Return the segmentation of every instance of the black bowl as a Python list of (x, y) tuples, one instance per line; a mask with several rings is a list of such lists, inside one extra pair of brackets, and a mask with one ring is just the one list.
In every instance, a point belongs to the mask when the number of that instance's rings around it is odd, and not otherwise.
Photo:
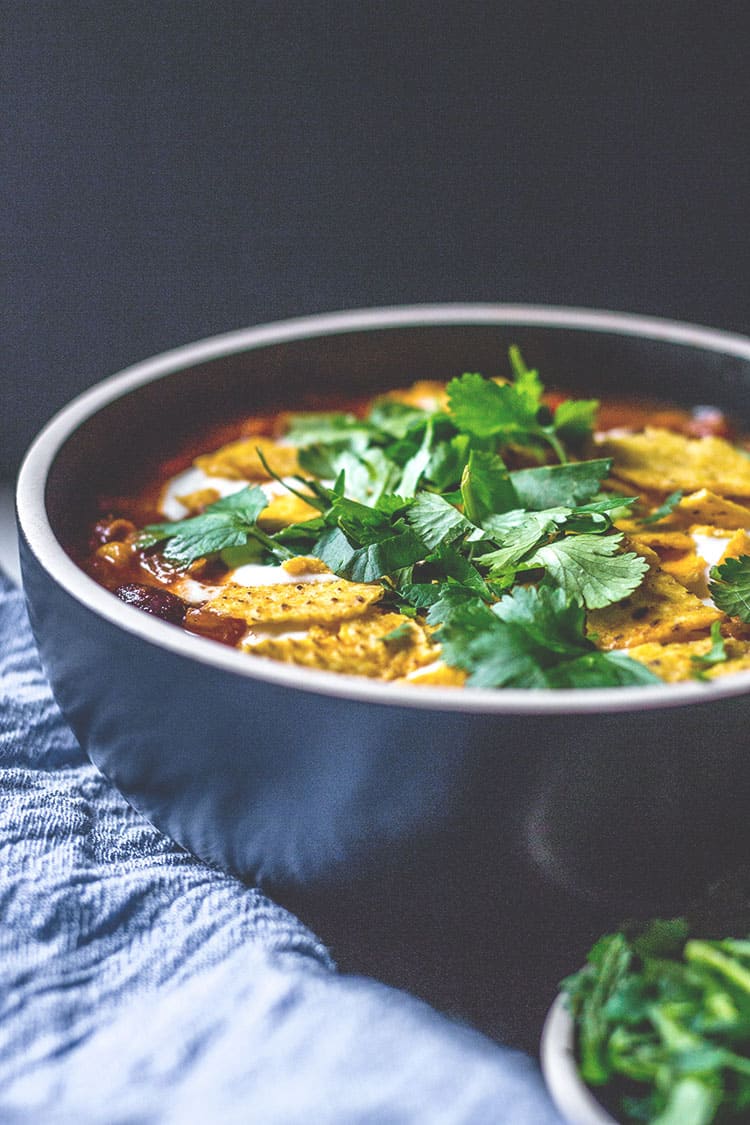
[(750, 672), (705, 683), (583, 691), (415, 689), (296, 668), (246, 656), (170, 626), (120, 602), (79, 570), (63, 547), (75, 541), (94, 493), (124, 488), (135, 450), (142, 465), (181, 447), (191, 432), (233, 414), (294, 406), (311, 389), (344, 394), (371, 392), (425, 378), (447, 378), (469, 369), (491, 375), (505, 371), (507, 347), (516, 342), (548, 384), (587, 393), (648, 395), (687, 404), (712, 403), (750, 425), (750, 340), (721, 332), (635, 316), (543, 307), (461, 305), (387, 309), (327, 315), (238, 331), (179, 349), (126, 370), (81, 395), (50, 422), (27, 453), (17, 488), (22, 567), (32, 626), (58, 702), (90, 758), (149, 820), (199, 857), (268, 886), (290, 903), (315, 894), (334, 901), (388, 898), (394, 923), (420, 888), (432, 888), (423, 928), (433, 934), (460, 914), (480, 944), (502, 915), (523, 913), (528, 885), (562, 887), (561, 894), (602, 908), (596, 918), (606, 924), (624, 912), (666, 908), (748, 853)]

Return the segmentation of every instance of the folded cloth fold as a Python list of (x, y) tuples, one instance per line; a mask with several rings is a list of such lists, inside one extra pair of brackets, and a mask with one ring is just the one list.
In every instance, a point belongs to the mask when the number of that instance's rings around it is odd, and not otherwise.
[(19, 592), (0, 574), (0, 1089), (0, 1121), (44, 1123), (253, 1122), (272, 1123), (428, 1122), (545, 1125), (558, 1121), (532, 1060), (449, 1020), (408, 995), (372, 981), (338, 974), (325, 947), (300, 921), (252, 887), (193, 858), (143, 820), (84, 757), (56, 707), (38, 661)]

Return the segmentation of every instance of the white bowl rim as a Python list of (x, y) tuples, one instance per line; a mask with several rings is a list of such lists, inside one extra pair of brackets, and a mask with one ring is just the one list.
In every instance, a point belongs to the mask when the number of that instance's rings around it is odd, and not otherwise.
[(570, 1125), (618, 1125), (600, 1104), (581, 1078), (576, 1062), (574, 1044), (574, 1023), (564, 995), (559, 994), (548, 1012), (543, 1028), (540, 1045), (540, 1062), (544, 1079), (556, 1108)]
[(249, 660), (246, 654), (182, 631), (119, 601), (76, 566), (55, 536), (45, 510), (46, 479), (58, 451), (85, 420), (115, 400), (152, 381), (212, 359), (285, 342), (338, 334), (404, 327), (478, 325), (554, 327), (659, 340), (750, 360), (750, 338), (738, 334), (656, 317), (572, 307), (517, 304), (462, 303), (414, 305), (350, 310), (289, 319), (224, 333), (173, 349), (128, 367), (92, 386), (63, 407), (44, 427), (29, 448), (18, 476), (16, 499), (19, 527), (36, 559), (66, 593), (100, 617), (146, 643), (237, 676), (332, 697), (374, 704), (469, 714), (509, 714), (550, 715), (637, 711), (706, 703), (746, 694), (750, 689), (750, 670), (712, 681), (635, 687), (572, 689), (422, 689), (329, 672), (304, 669), (265, 659)]

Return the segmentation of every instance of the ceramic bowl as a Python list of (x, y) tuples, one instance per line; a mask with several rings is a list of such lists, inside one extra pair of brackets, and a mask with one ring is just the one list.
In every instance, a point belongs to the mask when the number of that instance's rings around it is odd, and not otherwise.
[(23, 574), (31, 621), (58, 702), (90, 758), (146, 817), (185, 847), (211, 863), (273, 887), (334, 887), (388, 873), (394, 885), (417, 863), (430, 868), (449, 911), (459, 889), (477, 903), (496, 893), (522, 855), (552, 882), (581, 898), (610, 904), (617, 917), (634, 902), (664, 902), (748, 853), (750, 672), (706, 683), (576, 691), (417, 689), (253, 659), (127, 607), (82, 572), (65, 549), (79, 534), (94, 493), (124, 490), (140, 466), (177, 449), (205, 424), (252, 411), (291, 407), (311, 388), (334, 395), (382, 390), (422, 378), (448, 378), (467, 369), (492, 374), (505, 370), (508, 346), (517, 342), (548, 384), (585, 393), (651, 395), (688, 404), (713, 403), (750, 425), (750, 341), (736, 335), (638, 316), (536, 306), (448, 305), (393, 308), (325, 315), (237, 331), (178, 349), (127, 369), (85, 392), (57, 415), (34, 442), (21, 469), (17, 498)]

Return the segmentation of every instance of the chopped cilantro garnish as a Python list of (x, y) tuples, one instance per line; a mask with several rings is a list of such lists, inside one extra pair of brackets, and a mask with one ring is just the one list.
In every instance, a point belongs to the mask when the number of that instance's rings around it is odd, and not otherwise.
[(676, 490), (666, 497), (663, 503), (653, 511), (646, 516), (642, 518), (640, 522), (645, 525), (650, 525), (658, 522), (668, 517), (674, 510), (681, 500), (684, 494), (682, 490)]
[(464, 594), (450, 598), (430, 611), (428, 620), (443, 622), (437, 634), (447, 662), (469, 673), (468, 684), (479, 687), (564, 688), (660, 683), (648, 669), (621, 653), (602, 653), (584, 634), (584, 609), (561, 590), (520, 586), (492, 607)]
[(715, 621), (711, 627), (710, 635), (712, 644), (708, 652), (702, 655), (696, 655), (691, 658), (695, 677), (699, 679), (704, 679), (709, 668), (726, 661), (727, 657), (726, 647), (721, 632), (721, 621)]
[(560, 588), (568, 597), (580, 602), (590, 609), (597, 609), (621, 600), (635, 590), (640, 584), (648, 568), (646, 560), (633, 552), (618, 553), (622, 534), (607, 535), (581, 534), (566, 536), (540, 548), (524, 563), (528, 568), (545, 567), (545, 580)]
[(737, 558), (730, 558), (720, 565), (711, 568), (710, 573), (709, 592), (716, 606), (730, 616), (735, 617), (746, 623), (750, 623), (750, 555), (743, 555)]
[(282, 557), (291, 557), (292, 552), (274, 545), (257, 527), (257, 517), (269, 502), (262, 490), (257, 486), (242, 489), (207, 506), (202, 514), (184, 520), (146, 526), (139, 540), (141, 547), (167, 541), (163, 552), (166, 558), (179, 563), (188, 564), (199, 558), (223, 551), (229, 548), (245, 547), (250, 538), (261, 541)]
[(612, 463), (611, 459), (595, 459), (586, 461), (518, 470), (511, 473), (510, 478), (519, 501), (519, 506), (534, 510), (563, 506), (573, 506), (587, 502), (598, 493), (601, 482), (608, 476)]
[[(447, 385), (447, 408), (427, 410), (386, 397), (376, 400), (364, 417), (343, 413), (293, 415), (286, 438), (299, 447), (300, 476), (280, 479), (259, 454), (268, 474), (316, 509), (318, 516), (271, 533), (257, 523), (268, 501), (261, 487), (249, 487), (206, 507), (201, 515), (145, 528), (141, 544), (162, 545), (164, 556), (183, 565), (217, 552), (229, 566), (248, 560), (273, 561), (307, 553), (320, 559), (338, 576), (364, 583), (384, 582), (387, 603), (411, 617), (426, 614), (430, 625), (439, 625), (444, 660), (469, 673), (469, 682), (481, 686), (563, 687), (655, 682), (651, 672), (623, 655), (599, 652), (584, 632), (584, 610), (616, 602), (635, 590), (648, 566), (638, 555), (620, 552), (621, 535), (612, 532), (612, 512), (631, 502), (599, 492), (612, 464), (607, 458), (569, 462), (562, 440), (578, 441), (592, 430), (596, 402), (563, 401), (553, 413), (545, 404), (538, 372), (528, 368), (517, 347), (510, 350), (512, 380), (503, 383), (468, 372)], [(538, 467), (509, 470), (503, 453), (517, 461), (519, 448)], [(407, 635), (397, 630), (384, 641), (398, 642)], [(559, 463), (545, 464), (553, 453)]]
[(684, 918), (656, 919), (633, 935), (626, 931), (605, 935), (593, 947), (584, 968), (562, 982), (576, 1023), (579, 1070), (585, 1082), (595, 1088), (619, 1121), (659, 1123), (665, 1125), (707, 1125), (711, 1122), (747, 1122), (750, 1101), (750, 941), (739, 939), (708, 940), (691, 934), (692, 927)]

